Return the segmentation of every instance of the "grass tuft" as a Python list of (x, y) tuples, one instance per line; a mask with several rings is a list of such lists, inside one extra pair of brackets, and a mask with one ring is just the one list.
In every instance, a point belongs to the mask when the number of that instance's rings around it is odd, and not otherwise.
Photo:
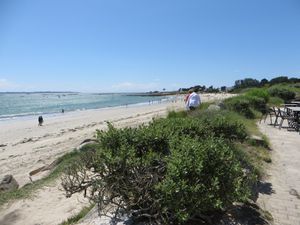
[(85, 217), (95, 205), (96, 204), (90, 204), (92, 205), (83, 208), (78, 214), (73, 216), (69, 218), (65, 221), (58, 225), (71, 225), (76, 223), (81, 219)]

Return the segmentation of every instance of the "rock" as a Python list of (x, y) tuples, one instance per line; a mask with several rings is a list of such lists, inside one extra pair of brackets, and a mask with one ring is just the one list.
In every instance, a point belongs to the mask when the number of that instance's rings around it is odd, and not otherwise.
[(212, 104), (213, 105), (211, 105), (206, 109), (209, 111), (218, 111), (222, 108), (220, 106)]
[(0, 192), (7, 191), (12, 191), (18, 189), (19, 185), (15, 179), (12, 175), (5, 175), (0, 184)]

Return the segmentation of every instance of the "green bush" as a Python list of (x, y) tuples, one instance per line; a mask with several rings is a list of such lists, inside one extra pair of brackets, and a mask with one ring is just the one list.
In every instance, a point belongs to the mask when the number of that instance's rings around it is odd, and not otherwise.
[(270, 97), (270, 96), (269, 92), (265, 89), (261, 88), (254, 88), (246, 92), (246, 96), (257, 97), (264, 99), (265, 102), (268, 102)]
[(161, 119), (153, 121), (149, 126), (149, 129), (155, 129), (160, 135), (164, 135), (181, 137), (186, 136), (201, 140), (211, 136), (218, 137), (222, 137), (229, 140), (236, 140), (243, 141), (246, 139), (247, 135), (245, 127), (243, 124), (237, 121), (229, 120), (221, 114), (214, 114), (214, 117), (212, 113), (203, 114), (196, 118), (195, 117), (181, 118)]
[[(244, 187), (249, 185), (249, 180), (244, 176), (243, 169), (231, 146), (227, 145), (222, 139), (211, 138), (198, 142), (190, 138), (183, 139), (174, 141), (171, 145), (172, 151), (172, 155), (167, 159), (166, 172), (165, 178), (156, 186), (157, 195), (161, 202), (163, 213), (167, 215), (174, 215), (175, 224), (183, 222), (196, 215), (203, 214), (216, 210), (221, 210), (232, 204), (232, 202), (243, 201), (250, 195), (250, 190)], [(168, 220), (166, 224), (171, 224)]]
[(94, 151), (89, 151), (66, 170), (62, 184), (66, 191), (68, 196), (83, 190), (89, 196), (92, 201), (96, 202), (101, 212), (105, 214), (105, 209), (108, 205), (117, 207), (116, 216), (120, 216), (123, 212), (130, 215), (135, 222), (142, 221), (147, 221), (151, 224), (183, 224), (194, 216), (206, 214), (212, 210), (224, 209), (234, 202), (247, 199), (253, 178), (252, 174), (245, 174), (243, 168), (250, 168), (244, 163), (240, 163), (238, 150), (228, 144), (230, 140), (243, 140), (247, 137), (244, 125), (235, 121), (228, 121), (221, 115), (217, 115), (210, 118), (204, 115), (198, 118), (174, 118), (153, 120), (149, 126), (142, 126), (135, 128), (116, 129), (108, 123), (108, 131), (98, 131), (97, 136), (100, 143), (93, 146)]
[(141, 126), (137, 128), (129, 128), (117, 129), (108, 122), (108, 131), (97, 131), (97, 137), (100, 143), (100, 147), (104, 149), (111, 149), (113, 153), (117, 154), (117, 153), (122, 147), (126, 147), (134, 149), (137, 154), (141, 155), (146, 153), (150, 151), (163, 152), (168, 151), (168, 133), (163, 133), (159, 128), (153, 127), (150, 128), (145, 126)]
[[(264, 114), (267, 110), (267, 103), (266, 99), (270, 99), (266, 96), (263, 95), (264, 91), (260, 92), (256, 89), (252, 92), (249, 92), (243, 95), (238, 96), (230, 98), (225, 100), (225, 104), (228, 109), (236, 112), (246, 117), (247, 118), (252, 119), (256, 117), (256, 111), (257, 111)], [(262, 97), (258, 96), (261, 95)]]
[(228, 109), (236, 112), (246, 117), (247, 118), (251, 118), (251, 119), (255, 117), (255, 115), (252, 109), (251, 110), (251, 105), (249, 99), (244, 96), (236, 96), (238, 97), (233, 97), (225, 100), (225, 105)]
[(247, 96), (245, 97), (249, 100), (250, 106), (250, 107), (259, 112), (264, 113), (262, 114), (266, 113), (267, 105), (267, 101), (263, 98), (255, 96)]
[(276, 86), (272, 86), (274, 87), (270, 87), (269, 90), (268, 90), (271, 96), (276, 97), (282, 98), (284, 101), (288, 101), (294, 99), (296, 95), (296, 93), (288, 88), (286, 87)]

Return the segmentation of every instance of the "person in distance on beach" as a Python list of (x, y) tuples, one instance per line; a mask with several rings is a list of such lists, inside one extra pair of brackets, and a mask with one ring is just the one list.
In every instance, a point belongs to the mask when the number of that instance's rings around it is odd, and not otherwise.
[(194, 110), (198, 107), (200, 106), (201, 102), (199, 94), (198, 94), (192, 89), (188, 91), (190, 92), (188, 93), (190, 93), (187, 99), (186, 106), (187, 109), (190, 110)]
[(42, 125), (44, 121), (43, 122), (43, 118), (44, 117), (40, 116), (38, 118), (38, 125), (41, 126), (42, 126)]

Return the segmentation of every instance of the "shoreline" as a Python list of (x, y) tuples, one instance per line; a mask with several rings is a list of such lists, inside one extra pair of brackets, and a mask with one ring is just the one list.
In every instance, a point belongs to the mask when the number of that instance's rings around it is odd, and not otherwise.
[[(47, 117), (56, 117), (62, 116), (66, 114), (69, 114), (79, 112), (90, 111), (115, 108), (129, 107), (133, 107), (141, 105), (150, 105), (149, 101), (144, 101), (146, 102), (131, 103), (112, 106), (105, 106), (97, 108), (79, 109), (67, 111), (63, 112), (65, 113), (59, 112), (30, 112), (21, 114), (1, 115), (0, 116), (0, 125), (4, 122), (16, 121), (20, 121), (33, 119), (41, 115), (46, 118)], [(150, 104), (157, 104), (161, 102), (170, 101), (175, 97), (179, 99), (177, 95), (171, 95), (167, 96), (160, 96), (161, 97), (166, 97), (161, 99), (151, 101), (152, 103)], [(159, 96), (155, 96), (158, 97), (160, 97)]]

